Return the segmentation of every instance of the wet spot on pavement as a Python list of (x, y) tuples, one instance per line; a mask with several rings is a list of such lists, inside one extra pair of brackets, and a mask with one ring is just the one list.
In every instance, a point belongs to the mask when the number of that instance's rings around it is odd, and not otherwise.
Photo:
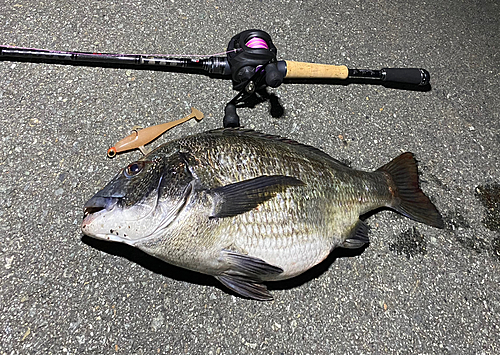
[(427, 253), (426, 246), (427, 248), (427, 243), (425, 240), (423, 235), (418, 231), (416, 227), (413, 227), (403, 232), (397, 236), (395, 242), (389, 245), (389, 249), (394, 252), (398, 254), (404, 254), (408, 259), (417, 255), (426, 255)]
[(500, 231), (500, 184), (495, 183), (495, 184), (484, 185), (480, 185), (476, 187), (476, 196), (485, 208), (486, 210), (486, 214), (482, 222), (486, 228), (492, 231)]

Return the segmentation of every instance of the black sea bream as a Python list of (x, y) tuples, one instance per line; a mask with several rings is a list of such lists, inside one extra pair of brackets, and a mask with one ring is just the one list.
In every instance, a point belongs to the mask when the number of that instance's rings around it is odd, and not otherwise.
[(351, 169), (318, 149), (281, 138), (241, 129), (222, 129), (181, 138), (165, 144), (120, 171), (112, 181), (85, 204), (85, 216), (82, 226), (83, 233), (95, 238), (126, 243), (169, 263), (185, 268), (214, 276), (227, 287), (246, 297), (261, 300), (273, 299), (263, 282), (287, 279), (300, 274), (322, 261), (335, 247), (358, 248), (368, 242), (368, 227), (358, 216), (381, 207), (387, 207), (417, 221), (439, 228), (444, 227), (441, 215), (419, 188), (416, 162), (411, 153), (404, 153), (372, 173)]

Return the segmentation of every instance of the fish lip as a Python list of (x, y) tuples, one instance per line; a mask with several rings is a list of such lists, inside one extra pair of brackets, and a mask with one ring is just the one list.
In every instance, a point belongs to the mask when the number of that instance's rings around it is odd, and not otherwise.
[(85, 217), (92, 214), (96, 213), (106, 208), (104, 207), (84, 207), (84, 215)]
[(92, 236), (92, 237), (96, 239), (113, 242), (118, 242), (126, 244), (129, 244), (129, 239), (122, 237), (124, 236), (119, 236), (112, 234), (101, 233), (97, 233)]
[[(81, 225), (81, 229), (84, 234), (94, 236), (93, 234), (89, 234), (89, 227), (95, 219), (96, 219), (100, 212), (104, 212), (113, 209), (121, 198), (103, 196), (95, 195), (89, 200), (85, 204), (83, 209), (84, 211), (84, 215), (83, 220)], [(101, 234), (99, 236), (95, 234), (95, 238), (107, 240), (112, 240), (107, 235)]]
[(84, 217), (97, 213), (103, 210), (109, 210), (113, 208), (120, 199), (116, 197), (95, 195), (89, 200), (85, 203), (84, 208)]

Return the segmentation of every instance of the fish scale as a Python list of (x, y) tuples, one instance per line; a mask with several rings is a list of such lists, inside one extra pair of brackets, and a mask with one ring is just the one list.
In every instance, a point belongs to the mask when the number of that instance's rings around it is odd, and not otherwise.
[[(332, 250), (338, 247), (358, 248), (368, 243), (368, 226), (358, 218), (366, 212), (382, 207), (388, 207), (413, 219), (439, 228), (443, 226), (441, 215), (419, 188), (416, 162), (411, 153), (405, 153), (372, 173), (351, 169), (318, 149), (289, 140), (242, 129), (226, 129), (207, 132), (174, 140), (159, 147), (138, 161), (123, 169), (112, 181), (85, 204), (82, 231), (91, 237), (130, 244), (169, 263), (216, 277), (224, 285), (242, 296), (259, 300), (273, 299), (263, 282), (286, 279), (300, 274), (324, 260)], [(148, 215), (139, 213), (148, 205), (151, 211)]]
[(272, 211), (268, 214), (259, 213), (254, 223), (249, 224), (242, 216), (231, 224), (226, 232), (227, 234), (237, 236), (233, 243), (233, 248), (241, 252), (249, 255), (253, 255), (265, 260), (274, 265), (283, 265), (290, 263), (285, 272), (281, 274), (279, 279), (283, 279), (291, 277), (301, 273), (304, 268), (307, 269), (322, 260), (326, 251), (331, 249), (331, 238), (325, 238), (320, 235), (311, 234), (305, 225), (300, 225), (295, 219), (291, 218), (285, 223), (280, 223), (280, 219), (274, 219)]

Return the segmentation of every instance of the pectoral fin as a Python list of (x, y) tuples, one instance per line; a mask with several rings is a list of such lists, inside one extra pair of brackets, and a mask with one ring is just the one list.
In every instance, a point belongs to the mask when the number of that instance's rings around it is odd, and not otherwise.
[(220, 282), (233, 291), (245, 297), (257, 300), (264, 301), (274, 299), (262, 282), (263, 276), (276, 275), (282, 273), (283, 269), (269, 264), (260, 259), (227, 250), (222, 251), (222, 258), (230, 267), (220, 275), (215, 276)]
[(274, 175), (270, 176), (263, 176), (231, 184), (213, 189), (211, 192), (214, 197), (214, 210), (211, 218), (216, 218), (231, 217), (251, 210), (260, 204), (276, 196), (277, 193), (285, 191), (288, 187), (297, 186), (302, 186), (305, 184), (300, 180), (292, 177), (281, 175)]

